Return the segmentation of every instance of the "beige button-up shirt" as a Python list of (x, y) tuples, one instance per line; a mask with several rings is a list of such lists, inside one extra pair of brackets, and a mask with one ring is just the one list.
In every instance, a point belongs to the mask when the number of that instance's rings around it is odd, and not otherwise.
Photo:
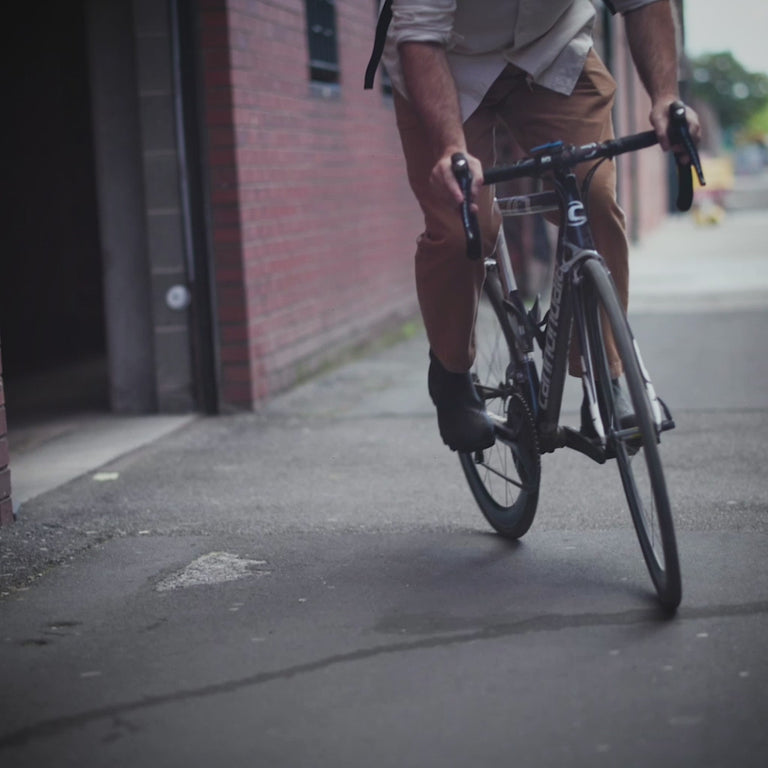
[[(445, 46), (449, 65), (457, 87), (463, 118), (469, 117), (505, 66), (510, 63), (526, 72), (534, 83), (564, 94), (570, 94), (581, 72), (587, 55), (591, 47), (595, 10), (591, 0), (392, 0), (392, 18), (382, 59), (395, 88), (407, 97), (397, 51), (399, 44), (409, 41), (432, 42)], [(614, 0), (615, 10), (624, 13), (658, 0)]]

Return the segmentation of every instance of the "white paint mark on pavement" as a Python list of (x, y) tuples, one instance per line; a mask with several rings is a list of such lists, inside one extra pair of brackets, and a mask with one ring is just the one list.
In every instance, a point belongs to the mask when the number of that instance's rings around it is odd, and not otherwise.
[(223, 552), (211, 552), (196, 559), (182, 570), (164, 579), (156, 585), (156, 590), (160, 592), (203, 585), (212, 585), (242, 579), (254, 575), (267, 575), (271, 572), (261, 568), (266, 565), (266, 561), (243, 558), (234, 554)]
[(100, 482), (104, 482), (117, 480), (119, 477), (119, 472), (98, 472), (93, 475), (93, 480)]

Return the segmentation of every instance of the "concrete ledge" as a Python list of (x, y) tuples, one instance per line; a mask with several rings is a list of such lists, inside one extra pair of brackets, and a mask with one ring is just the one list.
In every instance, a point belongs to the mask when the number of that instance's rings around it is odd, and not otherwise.
[(35, 497), (105, 464), (120, 456), (154, 441), (194, 420), (197, 415), (165, 416), (118, 416), (101, 414), (71, 417), (48, 422), (36, 432), (21, 436), (19, 441), (20, 449), (14, 450), (14, 434), (11, 435), (11, 465), (13, 469), (13, 506), (16, 514), (25, 502)]

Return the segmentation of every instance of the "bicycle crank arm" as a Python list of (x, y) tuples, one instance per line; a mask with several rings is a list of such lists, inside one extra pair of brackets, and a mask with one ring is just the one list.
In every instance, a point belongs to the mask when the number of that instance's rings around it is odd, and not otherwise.
[(580, 433), (580, 432), (569, 427), (557, 428), (563, 440), (563, 447), (567, 447), (577, 451), (585, 455), (599, 464), (605, 464), (607, 456), (606, 452), (601, 446), (597, 445), (591, 440)]
[[(599, 464), (604, 464), (607, 458), (605, 450), (597, 445), (577, 431), (568, 427), (558, 427), (546, 442), (546, 447), (542, 444), (541, 453), (550, 453), (559, 448), (566, 447), (573, 449), (587, 456)], [(494, 432), (498, 441), (509, 446), (517, 444), (517, 436), (502, 417), (488, 413), (493, 422)]]

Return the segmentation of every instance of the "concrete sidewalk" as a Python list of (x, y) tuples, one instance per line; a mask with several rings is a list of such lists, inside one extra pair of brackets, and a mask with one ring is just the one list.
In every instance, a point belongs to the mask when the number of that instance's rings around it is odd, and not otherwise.
[(768, 307), (768, 210), (746, 210), (727, 213), (722, 223), (715, 225), (697, 225), (689, 214), (669, 217), (658, 229), (630, 250), (630, 312), (676, 312), (754, 308), (758, 309)]
[[(632, 248), (630, 314), (764, 308), (768, 306), (768, 211), (732, 211), (719, 225), (697, 226), (689, 215), (671, 216), (655, 232)], [(195, 415), (123, 417), (104, 414), (78, 414), (52, 422), (39, 430), (39, 435), (16, 451), (12, 432), (10, 436), (13, 501), (17, 514), (23, 514), (22, 504), (81, 475), (93, 471), (188, 424)], [(430, 413), (431, 409), (423, 382), (425, 375), (424, 340), (420, 337), (412, 342), (413, 352), (358, 361), (330, 377), (324, 377), (276, 398), (264, 409), (268, 412), (300, 407), (302, 413), (334, 411), (344, 401), (337, 387), (346, 377), (350, 382), (349, 393), (359, 386), (378, 388), (382, 406), (398, 413), (409, 412)], [(417, 401), (403, 399), (404, 392), (423, 392)]]

